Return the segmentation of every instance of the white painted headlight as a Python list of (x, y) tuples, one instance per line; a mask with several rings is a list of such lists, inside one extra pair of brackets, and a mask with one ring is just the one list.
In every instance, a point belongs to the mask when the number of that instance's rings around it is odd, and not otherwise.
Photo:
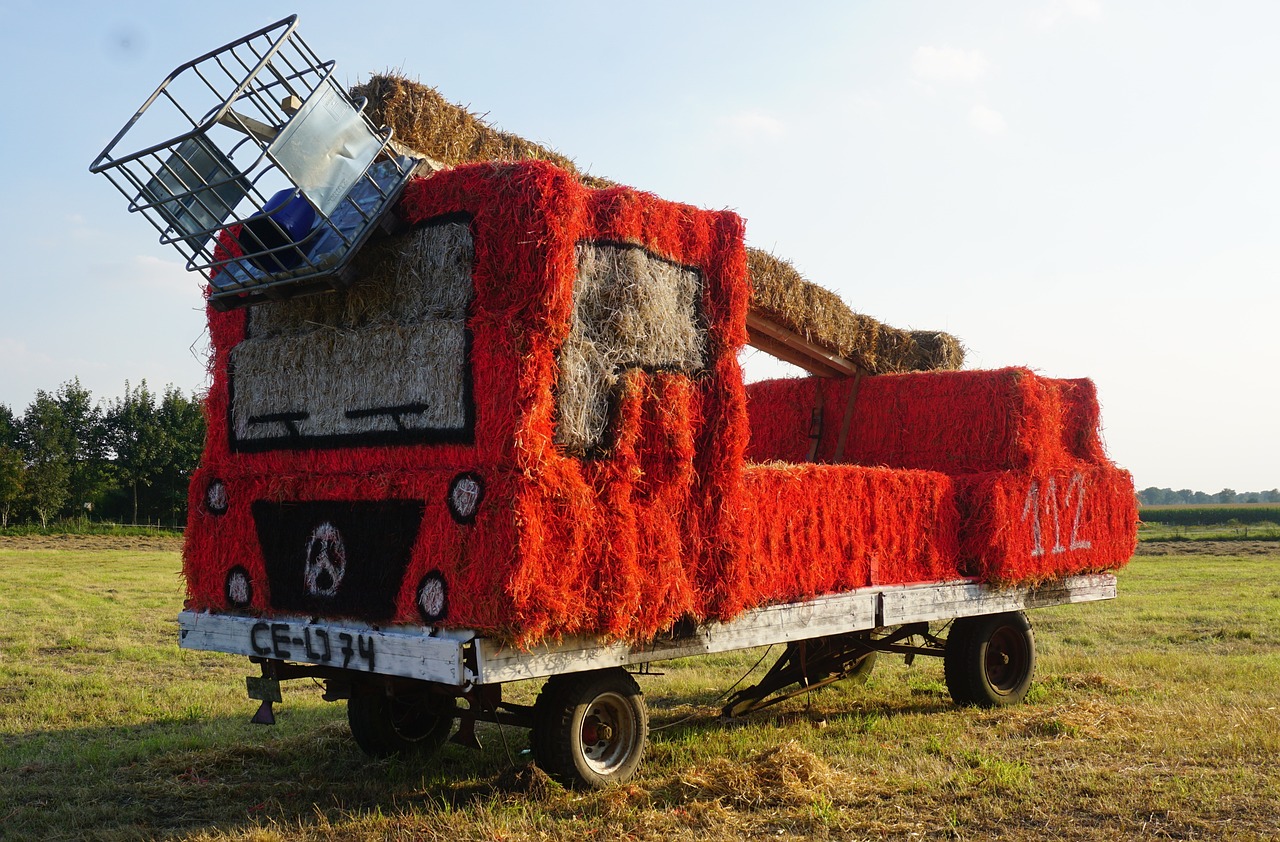
[(226, 580), (225, 593), (228, 603), (237, 608), (247, 607), (252, 601), (253, 592), (251, 581), (247, 572), (244, 568), (238, 566), (231, 569)]
[(432, 571), (424, 576), (420, 582), (417, 592), (417, 606), (424, 619), (429, 623), (434, 623), (444, 618), (447, 613), (447, 587), (442, 574), (437, 571)]
[(484, 490), (483, 482), (477, 474), (468, 472), (456, 476), (451, 482), (448, 493), (448, 507), (454, 519), (460, 523), (470, 523), (474, 521), (480, 504), (483, 498)]
[(229, 497), (225, 482), (215, 478), (208, 486), (205, 495), (205, 507), (208, 512), (215, 515), (225, 514), (229, 505)]

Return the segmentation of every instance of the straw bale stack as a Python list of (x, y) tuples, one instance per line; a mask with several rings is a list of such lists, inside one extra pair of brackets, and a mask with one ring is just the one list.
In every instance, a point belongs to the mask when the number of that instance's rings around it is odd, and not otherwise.
[[(294, 611), (386, 623), (469, 629), (522, 646), (569, 634), (647, 641), (683, 617), (727, 619), (748, 608), (862, 586), (952, 580), (963, 574), (998, 582), (1034, 582), (1124, 564), (1137, 533), (1131, 477), (1104, 459), (1093, 387), (1086, 381), (1053, 381), (1025, 370), (911, 373), (862, 378), (797, 378), (745, 386), (737, 356), (747, 324), (749, 289), (742, 220), (731, 212), (699, 210), (626, 188), (588, 189), (551, 162), (458, 165), (407, 185), (400, 209), (411, 231), (373, 245), (359, 256), (359, 279), (343, 291), (209, 313), (214, 379), (206, 404), (207, 448), (191, 485), (183, 566), (192, 610)], [(340, 597), (308, 589), (309, 539), (331, 529), (343, 534), (351, 557), (365, 559)], [(818, 404), (859, 419), (855, 428), (821, 425), (813, 464), (803, 464)], [(476, 484), (475, 509), (465, 514), (453, 506), (460, 479)], [(421, 601), (428, 584), (448, 595), (440, 604)], [(207, 495), (222, 484), (222, 506)]]
[[(472, 243), (467, 225), (450, 222), (418, 228), (407, 236), (383, 240), (360, 255), (357, 269), (378, 283), (357, 283), (341, 295), (308, 296), (256, 305), (246, 319), (245, 337), (229, 354), (235, 381), (232, 414), (235, 439), (242, 444), (279, 442), (297, 434), (313, 437), (358, 436), (408, 429), (463, 429), (467, 420), (465, 387), (465, 313), (471, 298)], [(370, 371), (397, 372), (396, 378), (370, 377)], [(394, 407), (398, 411), (378, 411), (377, 407)]]
[(573, 173), (585, 186), (596, 188), (614, 186), (614, 182), (581, 173), (570, 158), (514, 134), (495, 129), (462, 107), (446, 101), (435, 89), (394, 74), (374, 75), (368, 82), (351, 88), (352, 97), (368, 99), (365, 110), (375, 125), (381, 124), (393, 128), (393, 139), (415, 149), (448, 166), (484, 161), (545, 160)]
[[(790, 263), (760, 250), (748, 248), (748, 268), (754, 290), (752, 311), (820, 346), (850, 360), (873, 374), (961, 368), (965, 351), (958, 339), (945, 333), (902, 331), (851, 310), (836, 294), (806, 280)], [(434, 89), (391, 73), (378, 75), (352, 89), (353, 96), (367, 98), (366, 110), (372, 120), (392, 127), (396, 140), (449, 166), (484, 160), (510, 161), (532, 159), (549, 161), (569, 171), (588, 187), (613, 187), (614, 181), (582, 173), (568, 157), (508, 132), (498, 131), (462, 107), (449, 103)]]
[(845, 407), (852, 398), (857, 424), (846, 432), (845, 447), (837, 454), (842, 431), (837, 424), (824, 425), (814, 457), (817, 461), (883, 466), (898, 469), (939, 471), (950, 475), (999, 471), (1029, 471), (1045, 473), (1067, 463), (1104, 464), (1106, 459), (1099, 431), (1096, 389), (1090, 381), (1046, 378), (1023, 367), (959, 372), (924, 372), (867, 379), (856, 387), (849, 378), (787, 378), (753, 383), (746, 386), (751, 430), (748, 460), (801, 462), (812, 445), (809, 435), (811, 414), (815, 406)]
[[(746, 492), (756, 495), (748, 538), (766, 566), (802, 545), (809, 566), (799, 571), (772, 570), (763, 580), (809, 581), (824, 589), (858, 572), (827, 560), (833, 536), (874, 562), (867, 581), (878, 584), (946, 578), (946, 561), (959, 562), (952, 575), (972, 575), (989, 582), (1033, 584), (1075, 574), (1115, 569), (1133, 554), (1137, 518), (1130, 474), (1107, 460), (1099, 432), (1097, 394), (1091, 381), (1044, 378), (1023, 367), (986, 371), (910, 373), (865, 379), (857, 391), (850, 379), (787, 378), (747, 386), (750, 428), (748, 460)], [(815, 454), (819, 465), (795, 465), (810, 448), (807, 423), (816, 404), (844, 406), (852, 393), (858, 422), (838, 454), (839, 429), (825, 428)], [(847, 514), (836, 529), (830, 513), (804, 501), (821, 486), (856, 512), (871, 512), (869, 524), (892, 524), (879, 534)], [(793, 489), (790, 475), (803, 472), (805, 479)], [(892, 509), (911, 500), (908, 513)], [(876, 541), (901, 542), (886, 549)]]

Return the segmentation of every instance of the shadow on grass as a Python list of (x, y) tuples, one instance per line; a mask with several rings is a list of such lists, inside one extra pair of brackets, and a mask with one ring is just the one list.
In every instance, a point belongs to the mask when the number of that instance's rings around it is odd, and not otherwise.
[(248, 725), (247, 716), (156, 721), (132, 726), (92, 727), (34, 731), (0, 738), (0, 791), (7, 794), (0, 806), (0, 839), (115, 839), (193, 834), (200, 831), (233, 833), (264, 825), (295, 827), (338, 820), (353, 813), (448, 810), (502, 796), (494, 786), (499, 773), (521, 763), (527, 737), (516, 729), (504, 729), (511, 759), (496, 728), (483, 729), (484, 748), (479, 752), (448, 744), (437, 756), (418, 762), (367, 759), (354, 744), (339, 707), (279, 714), (281, 724), (271, 727)]
[(902, 716), (937, 714), (955, 707), (945, 692), (913, 691), (909, 698), (887, 698), (872, 694), (855, 699), (837, 691), (826, 693), (818, 691), (808, 697), (800, 696), (739, 717), (725, 719), (721, 714), (724, 698), (709, 704), (705, 697), (677, 696), (664, 697), (650, 709), (653, 740), (680, 740), (713, 732), (755, 725), (759, 726), (772, 725), (782, 729), (806, 718), (834, 725), (851, 725), (856, 730), (865, 730), (864, 724)]
[[(203, 832), (235, 835), (258, 827), (301, 828), (338, 824), (354, 815), (432, 814), (491, 804), (512, 797), (506, 778), (529, 762), (527, 731), (481, 724), (478, 730), (484, 746), (479, 752), (450, 744), (434, 757), (417, 762), (368, 759), (352, 741), (341, 705), (278, 709), (278, 726), (248, 725), (249, 709), (243, 717), (197, 715), (132, 725), (36, 730), (0, 738), (0, 791), (8, 795), (0, 805), (0, 839), (125, 839), (191, 835)], [(718, 720), (718, 710), (703, 703), (690, 717), (683, 713), (690, 701), (654, 694), (653, 722), (655, 742), (705, 737), (734, 728)], [(861, 699), (851, 711), (832, 710), (850, 699), (824, 698), (823, 711), (833, 724), (940, 711), (951, 705), (927, 694), (893, 702)], [(796, 708), (783, 706), (744, 718), (743, 724), (774, 723), (780, 731), (795, 722)]]

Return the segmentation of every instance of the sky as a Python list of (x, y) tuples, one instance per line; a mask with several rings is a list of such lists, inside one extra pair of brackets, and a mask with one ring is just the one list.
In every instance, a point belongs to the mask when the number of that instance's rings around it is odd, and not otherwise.
[[(1280, 3), (1155, 0), (733, 2), (372, 4), (224, 0), (216, 4), (5, 1), (0, 40), (0, 75), (10, 80), (10, 113), (0, 121), (1, 226), (6, 242), (0, 268), (0, 402), (20, 414), (40, 388), (50, 392), (73, 378), (107, 402), (145, 379), (151, 388), (205, 389), (207, 348), (200, 280), (89, 164), (166, 75), (181, 63), (296, 11), (302, 37), (351, 84), (390, 68), (435, 87), (503, 129), (552, 146), (591, 172), (702, 208), (730, 208), (746, 218), (748, 243), (788, 258), (810, 279), (839, 293), (854, 309), (897, 327), (949, 331), (965, 341), (968, 368), (1028, 367), (1050, 377), (1090, 377), (1097, 383), (1109, 456), (1133, 472), (1137, 487), (1261, 490), (1280, 486), (1280, 392), (1275, 381), (1280, 263), (1280, 49)], [(745, 355), (754, 378), (782, 371), (762, 354)]]

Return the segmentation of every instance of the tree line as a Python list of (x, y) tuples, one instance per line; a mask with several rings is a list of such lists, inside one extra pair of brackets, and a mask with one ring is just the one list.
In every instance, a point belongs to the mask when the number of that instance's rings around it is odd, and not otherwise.
[[(206, 431), (200, 400), (169, 385), (160, 396), (150, 390), (144, 379), (136, 388), (126, 383), (124, 395), (107, 403), (96, 402), (76, 378), (51, 393), (41, 390), (20, 416), (5, 404), (0, 404), (0, 528), (15, 523), (38, 523), (43, 527), (62, 518), (179, 526), (185, 523), (188, 480), (198, 463)], [(1141, 505), (1180, 505), (1280, 503), (1280, 489), (1240, 493), (1227, 487), (1216, 493), (1179, 489), (1148, 487), (1136, 493)]]
[(203, 449), (205, 424), (199, 399), (169, 385), (160, 396), (150, 390), (145, 381), (133, 388), (126, 382), (124, 395), (107, 403), (97, 402), (76, 378), (50, 393), (40, 389), (21, 415), (0, 403), (0, 527), (23, 523), (37, 523), (46, 528), (51, 521), (77, 519), (178, 526), (185, 524), (187, 484)]
[(1273, 489), (1265, 491), (1239, 492), (1227, 487), (1214, 494), (1186, 489), (1175, 490), (1168, 488), (1149, 487), (1136, 492), (1140, 505), (1189, 505), (1226, 504), (1280, 503), (1280, 489)]

